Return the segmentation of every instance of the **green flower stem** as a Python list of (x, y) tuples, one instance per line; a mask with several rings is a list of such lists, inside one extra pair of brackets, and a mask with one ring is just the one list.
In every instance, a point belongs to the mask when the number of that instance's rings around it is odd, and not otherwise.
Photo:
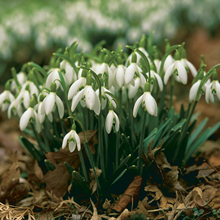
[(135, 136), (134, 133), (134, 121), (132, 109), (133, 109), (132, 100), (133, 99), (128, 99), (128, 106), (129, 112), (130, 124), (131, 138), (132, 148), (134, 149), (136, 142)]
[(30, 123), (35, 136), (37, 142), (39, 147), (41, 150), (41, 151), (45, 152), (44, 151), (46, 152), (46, 148), (45, 150), (44, 147), (43, 148), (42, 143), (39, 137), (38, 133), (37, 133), (33, 123)]
[(191, 107), (192, 102), (191, 101), (188, 105), (188, 106), (185, 117), (187, 118)]
[(89, 179), (86, 168), (84, 158), (81, 150), (79, 151), (78, 152), (79, 155), (82, 168), (82, 171), (86, 181), (87, 183), (89, 180)]
[(145, 131), (145, 126), (146, 128), (145, 124), (147, 116), (147, 111), (144, 111), (144, 113), (142, 127), (140, 138), (140, 142), (139, 147), (138, 156), (139, 158), (137, 166), (138, 174), (141, 175), (142, 161), (142, 154), (144, 146), (143, 143)]
[(28, 65), (34, 67), (41, 73), (42, 73), (45, 78), (46, 78), (48, 74), (47, 73), (43, 68), (33, 62), (29, 62)]
[(108, 139), (108, 135), (106, 131), (107, 130), (104, 130), (104, 134), (105, 146), (105, 163), (106, 161), (105, 165), (106, 171), (108, 169), (109, 163), (109, 154)]
[(17, 77), (17, 73), (14, 67), (12, 68), (11, 69), (12, 75), (17, 86), (18, 86), (19, 90), (21, 89), (21, 86), (19, 82)]
[(47, 137), (45, 130), (46, 129), (43, 129), (42, 133), (44, 141), (44, 144), (47, 149), (46, 148), (46, 152), (51, 152), (51, 150)]
[(170, 103), (169, 104), (171, 110), (173, 103), (173, 92), (175, 81), (174, 82), (174, 78), (172, 75), (171, 79), (171, 83), (170, 94)]

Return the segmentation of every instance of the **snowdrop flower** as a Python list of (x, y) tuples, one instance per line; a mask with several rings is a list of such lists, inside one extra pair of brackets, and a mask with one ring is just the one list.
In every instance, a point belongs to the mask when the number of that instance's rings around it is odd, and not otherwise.
[(173, 64), (175, 60), (173, 59), (172, 55), (168, 55), (164, 63), (164, 71), (166, 72), (169, 67)]
[(71, 65), (65, 60), (64, 60), (60, 63), (60, 67), (61, 71), (63, 68), (65, 71), (64, 77), (65, 77), (67, 85), (69, 86), (71, 83), (77, 79), (77, 76), (75, 71)]
[(68, 143), (70, 152), (73, 152), (76, 148), (77, 146), (77, 150), (80, 151), (81, 149), (81, 144), (80, 139), (78, 135), (75, 130), (75, 129), (72, 128), (72, 130), (64, 136), (64, 138), (62, 144), (62, 149), (64, 149), (67, 145)]
[(189, 69), (191, 72), (194, 78), (197, 74), (197, 71), (193, 64), (185, 58), (183, 58), (180, 60), (184, 67)]
[(219, 84), (218, 80), (213, 80), (213, 82), (212, 82), (207, 86), (206, 87), (205, 99), (208, 104), (210, 102), (208, 101), (214, 102), (214, 95), (218, 95), (217, 96), (220, 101), (220, 82)]
[(125, 72), (125, 84), (128, 85), (129, 83), (133, 83), (134, 85), (134, 79), (135, 73), (139, 76), (141, 71), (140, 67), (136, 64), (136, 55), (134, 52), (132, 55), (132, 61), (131, 63), (127, 68)]
[[(50, 75), (47, 76), (46, 83), (46, 87), (49, 88), (50, 88), (53, 82), (55, 82), (57, 86), (58, 89), (60, 87), (60, 83), (59, 81), (60, 79), (58, 71), (60, 71), (60, 69), (56, 68), (52, 68), (54, 69), (49, 70), (48, 74)], [(64, 78), (65, 80), (65, 77)], [(59, 80), (56, 80), (57, 79)]]
[[(17, 75), (18, 83), (19, 81), (20, 85), (22, 85), (26, 82), (27, 78), (26, 74), (23, 72), (19, 72)], [(13, 80), (11, 84), (11, 90), (14, 91), (16, 90), (16, 86), (17, 86), (15, 81)]]
[[(192, 87), (190, 89), (189, 96), (189, 100), (190, 102), (194, 100), (195, 101), (198, 101), (200, 99), (201, 95), (201, 94), (199, 95), (198, 100), (196, 100), (197, 93), (201, 83), (201, 82), (200, 78), (196, 83), (194, 83)], [(203, 86), (201, 91), (200, 92), (200, 93), (205, 91), (205, 87)]]
[(38, 89), (35, 84), (31, 81), (29, 81), (25, 82), (22, 86), (21, 91), (25, 90), (25, 89), (28, 84), (29, 92), (30, 90), (30, 94), (32, 97), (34, 93), (35, 94), (38, 96), (38, 92), (39, 94)]
[(36, 129), (39, 134), (40, 130), (40, 124), (38, 118), (38, 116), (34, 109), (34, 97), (31, 101), (30, 106), (22, 115), (20, 119), (19, 126), (22, 132), (25, 128), (26, 128), (30, 121), (30, 123), (33, 123), (35, 120), (36, 125)]
[[(113, 104), (114, 108), (116, 108), (116, 104), (115, 102), (110, 95), (106, 94), (106, 92), (111, 93), (112, 93), (112, 92), (108, 90), (103, 86), (101, 88), (102, 101), (101, 106), (102, 104), (102, 110), (105, 109), (107, 103), (107, 99)], [(96, 93), (99, 98), (99, 89), (98, 90), (97, 88)]]
[(48, 117), (51, 114), (54, 109), (54, 108), (57, 104), (58, 111), (60, 118), (63, 118), (64, 114), (64, 106), (62, 100), (57, 96), (55, 92), (56, 90), (56, 84), (54, 83), (52, 83), (51, 87), (51, 91), (46, 97), (43, 101), (41, 108), (41, 114), (46, 114)]
[(187, 73), (185, 68), (180, 60), (176, 60), (175, 62), (168, 67), (165, 73), (164, 79), (164, 83), (167, 84), (169, 79), (172, 74), (175, 74), (175, 78), (177, 81), (182, 83), (185, 84), (187, 83)]
[(20, 102), (16, 101), (18, 100), (16, 99), (14, 100), (13, 100), (9, 106), (7, 113), (9, 120), (11, 117), (12, 111), (14, 115), (18, 115), (20, 118), (23, 112), (23, 110)]
[[(134, 85), (131, 85), (131, 83), (128, 87), (128, 98), (131, 99), (135, 97), (138, 91), (138, 90), (141, 86), (141, 80), (138, 76), (134, 81)], [(146, 80), (145, 81), (146, 83)]]
[[(157, 83), (161, 92), (163, 89), (163, 83), (161, 77), (159, 76), (160, 75), (155, 72), (156, 71), (150, 70), (150, 74), (151, 80), (156, 80)], [(148, 78), (149, 77), (149, 73), (147, 73)], [(152, 92), (153, 87), (151, 86), (152, 87), (151, 90)]]
[(157, 73), (159, 73), (160, 68), (161, 64), (161, 61), (159, 59), (155, 59), (154, 61), (154, 65), (155, 63)]
[(85, 77), (81, 77), (73, 83), (70, 88), (68, 94), (68, 100), (72, 99), (77, 93), (77, 91), (81, 88), (86, 86), (86, 79)]
[(112, 110), (110, 110), (106, 118), (105, 125), (107, 133), (110, 134), (111, 131), (114, 123), (115, 126), (115, 129), (118, 133), (119, 129), (119, 119), (116, 113)]
[(107, 63), (108, 58), (109, 59), (107, 54), (104, 59), (104, 61), (97, 69), (97, 73), (98, 75), (101, 74), (103, 78), (104, 80), (105, 78), (105, 76), (108, 82), (107, 84), (105, 80), (104, 81), (103, 79), (106, 88), (107, 86), (109, 90), (112, 87), (113, 83), (113, 73), (111, 69)]
[(150, 115), (157, 116), (157, 104), (155, 100), (151, 94), (150, 91), (150, 84), (147, 82), (145, 85), (145, 91), (143, 95), (139, 97), (135, 103), (133, 111), (133, 116), (136, 117), (138, 112), (138, 110), (141, 104), (142, 104), (142, 106)]
[(81, 105), (84, 107), (86, 106), (88, 109), (93, 110), (98, 116), (100, 112), (100, 107), (101, 107), (99, 98), (98, 96), (93, 89), (91, 85), (88, 85), (86, 86), (73, 97), (71, 108), (72, 113), (78, 105), (79, 101), (81, 101)]
[(31, 98), (31, 95), (29, 89), (29, 85), (28, 83), (25, 87), (25, 89), (21, 90), (19, 94), (16, 99), (17, 104), (18, 103), (22, 103), (21, 104), (23, 103), (24, 107), (27, 109), (29, 106)]
[(3, 112), (7, 110), (11, 102), (14, 101), (14, 97), (12, 93), (10, 91), (10, 82), (6, 82), (5, 87), (5, 91), (0, 94), (0, 107)]
[(116, 69), (114, 73), (114, 86), (115, 88), (116, 86), (117, 90), (121, 88), (122, 88), (123, 84), (124, 86), (125, 80), (125, 75), (126, 67), (124, 65), (120, 64), (119, 64)]

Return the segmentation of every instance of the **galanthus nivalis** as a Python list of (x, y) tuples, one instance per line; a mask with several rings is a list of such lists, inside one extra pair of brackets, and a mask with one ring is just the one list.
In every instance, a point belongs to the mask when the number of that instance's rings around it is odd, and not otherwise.
[(0, 94), (0, 107), (2, 111), (6, 111), (8, 108), (11, 102), (14, 101), (14, 96), (11, 92), (10, 89), (10, 85), (9, 80), (5, 85), (5, 91)]

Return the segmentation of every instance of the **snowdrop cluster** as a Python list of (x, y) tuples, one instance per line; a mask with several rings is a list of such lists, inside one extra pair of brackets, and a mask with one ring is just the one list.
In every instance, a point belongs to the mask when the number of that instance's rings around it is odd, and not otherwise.
[[(52, 135), (58, 136), (62, 141), (62, 149), (68, 145), (71, 153), (77, 148), (79, 152), (81, 148), (81, 143), (76, 131), (75, 120), (81, 120), (85, 130), (97, 128), (100, 129), (105, 128), (105, 133), (110, 134), (120, 132), (120, 128), (123, 128), (129, 118), (140, 118), (143, 113), (153, 117), (158, 117), (159, 109), (157, 102), (159, 94), (165, 93), (168, 85), (172, 88), (178, 83), (187, 84), (189, 71), (193, 75), (194, 79), (189, 94), (189, 102), (198, 101), (201, 95), (205, 93), (205, 98), (207, 102), (214, 102), (215, 94), (220, 100), (220, 85), (217, 74), (215, 69), (206, 73), (204, 63), (201, 64), (201, 68), (197, 71), (191, 62), (187, 60), (184, 45), (179, 45), (171, 47), (168, 41), (166, 43), (166, 54), (160, 57), (158, 51), (153, 50), (153, 45), (146, 47), (148, 41), (144, 35), (141, 40), (133, 49), (133, 51), (128, 57), (123, 51), (115, 52), (111, 52), (106, 49), (100, 51), (88, 58), (76, 52), (73, 48), (77, 45), (76, 41), (70, 48), (66, 48), (63, 54), (57, 52), (52, 56), (48, 71), (31, 62), (24, 65), (21, 72), (13, 75), (13, 78), (6, 82), (5, 89), (0, 95), (0, 107), (2, 111), (7, 111), (8, 117), (17, 116), (20, 118), (19, 126), (22, 131), (33, 129), (35, 133), (42, 134), (47, 130), (52, 128)], [(69, 117), (72, 123), (67, 127), (63, 121)], [(60, 124), (57, 129), (54, 127), (56, 123)], [(213, 74), (213, 82), (209, 79)], [(106, 125), (98, 124), (97, 120)], [(101, 122), (103, 116), (105, 120)], [(70, 131), (68, 127), (73, 127)], [(56, 129), (62, 130), (57, 132)]]

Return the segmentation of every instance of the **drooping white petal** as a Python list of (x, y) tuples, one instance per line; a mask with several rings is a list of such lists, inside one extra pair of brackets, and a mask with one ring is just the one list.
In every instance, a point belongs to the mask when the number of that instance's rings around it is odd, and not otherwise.
[(155, 73), (154, 75), (158, 83), (160, 91), (164, 90), (163, 89), (163, 83), (161, 77), (157, 74)]
[(29, 107), (30, 101), (30, 95), (28, 91), (26, 90), (25, 89), (23, 96), (23, 103), (26, 109)]
[(56, 95), (56, 102), (59, 114), (60, 118), (63, 118), (64, 114), (64, 107), (63, 103), (59, 97), (59, 96)]
[(23, 131), (27, 126), (31, 117), (33, 117), (33, 115), (34, 109), (32, 108), (28, 108), (23, 114), (20, 119), (19, 126), (21, 131)]
[[(10, 92), (9, 95), (9, 99), (11, 102), (14, 101), (15, 98), (14, 97)], [(0, 103), (1, 103), (1, 102), (0, 101)]]
[(73, 152), (74, 151), (76, 147), (76, 143), (72, 141), (70, 141), (69, 144), (69, 148), (70, 152)]
[(220, 84), (217, 80), (215, 83), (216, 94), (219, 100), (220, 100)]
[(115, 129), (118, 133), (119, 129), (120, 126), (119, 119), (116, 113), (114, 113), (115, 123)]
[(166, 72), (170, 66), (174, 63), (174, 60), (172, 56), (170, 55), (168, 55), (164, 63), (164, 71)]
[(210, 99), (211, 102), (214, 102), (214, 95), (212, 93), (212, 84), (208, 84), (210, 85), (207, 85), (205, 95), (205, 99), (208, 104)]
[(1, 93), (0, 96), (0, 105), (3, 103), (6, 98), (6, 91), (5, 91)]
[(150, 115), (157, 116), (157, 105), (155, 100), (152, 95), (148, 92), (145, 92), (144, 95), (143, 100), (145, 101), (145, 105), (146, 109)]
[(101, 106), (99, 98), (97, 94), (95, 92), (95, 103), (93, 109), (96, 115), (99, 115), (100, 113)]
[(92, 110), (95, 103), (95, 95), (96, 95), (92, 87), (90, 86), (86, 86), (85, 90), (84, 94), (85, 92), (85, 100), (87, 107), (91, 110)]
[(72, 84), (69, 90), (68, 95), (68, 100), (72, 99), (76, 94), (78, 90), (81, 86), (85, 86), (86, 84), (86, 78), (82, 77), (80, 78)]
[(156, 67), (157, 72), (159, 75), (160, 65), (161, 65), (161, 61), (156, 59), (155, 61), (154, 59), (154, 63)]
[(53, 117), (52, 113), (51, 113), (47, 115), (48, 120), (52, 123), (53, 121)]
[(140, 86), (140, 78), (136, 78), (135, 81), (135, 85), (133, 85), (135, 86), (129, 85), (128, 91), (128, 95), (129, 99), (131, 99), (135, 97), (137, 93)]
[(85, 88), (83, 89), (74, 96), (72, 100), (71, 111), (73, 112), (78, 104), (79, 102), (82, 98), (83, 97)]
[(42, 103), (41, 101), (38, 105), (38, 118), (40, 123), (43, 123), (45, 119), (45, 114), (41, 114), (42, 110)]
[(71, 130), (69, 133), (67, 133), (63, 139), (62, 145), (62, 149), (64, 149), (66, 147), (67, 143), (68, 140), (72, 132)]
[(170, 77), (173, 73), (174, 71), (175, 66), (174, 63), (168, 67), (165, 73), (164, 80), (165, 86), (167, 84)]
[(56, 97), (55, 99), (56, 94), (52, 92), (50, 93), (49, 94), (45, 100), (44, 98), (44, 106), (46, 115), (50, 114), (52, 112), (55, 105), (55, 103)]
[(143, 95), (139, 97), (135, 103), (133, 111), (133, 116), (136, 117), (138, 112), (138, 110), (141, 104), (143, 99)]
[(176, 63), (175, 64), (177, 68), (178, 74), (178, 75), (180, 79), (183, 84), (187, 84), (187, 73), (185, 68), (181, 62), (179, 61), (175, 61)]
[(125, 81), (125, 85), (126, 83), (127, 85), (131, 82), (134, 77), (135, 72), (138, 72), (137, 65), (136, 63), (131, 63), (127, 69), (126, 68), (125, 75), (125, 79), (124, 77)]
[(119, 87), (120, 89), (124, 83), (125, 71), (125, 67), (123, 65), (119, 65), (116, 70), (115, 73), (115, 80)]
[(34, 110), (34, 116), (36, 125), (36, 129), (39, 134), (41, 130), (40, 122), (37, 114)]
[(197, 92), (199, 88), (201, 81), (202, 80), (198, 80), (196, 83), (194, 83), (190, 90), (189, 95), (189, 100), (190, 102), (196, 99)]
[(195, 67), (194, 66), (190, 61), (186, 60), (186, 63), (194, 78), (197, 74), (197, 71)]
[(46, 87), (49, 88), (50, 88), (51, 84), (54, 82), (55, 81), (56, 85), (57, 87), (57, 89), (60, 85), (60, 82), (57, 80), (56, 81), (55, 80), (56, 79), (57, 79), (61, 80), (60, 79), (58, 71), (60, 69), (54, 68), (56, 69), (53, 69), (50, 71), (48, 76), (46, 80)]
[(81, 144), (80, 139), (77, 133), (75, 131), (74, 136), (76, 143), (78, 152), (79, 151), (81, 150)]
[(110, 110), (106, 118), (105, 126), (106, 128), (107, 133), (110, 134), (111, 130), (112, 130), (113, 122), (114, 114), (113, 110)]
[(32, 97), (34, 93), (35, 94), (38, 96), (38, 90), (35, 84), (34, 83), (29, 81), (29, 87), (30, 85), (29, 89), (30, 87), (30, 93)]

